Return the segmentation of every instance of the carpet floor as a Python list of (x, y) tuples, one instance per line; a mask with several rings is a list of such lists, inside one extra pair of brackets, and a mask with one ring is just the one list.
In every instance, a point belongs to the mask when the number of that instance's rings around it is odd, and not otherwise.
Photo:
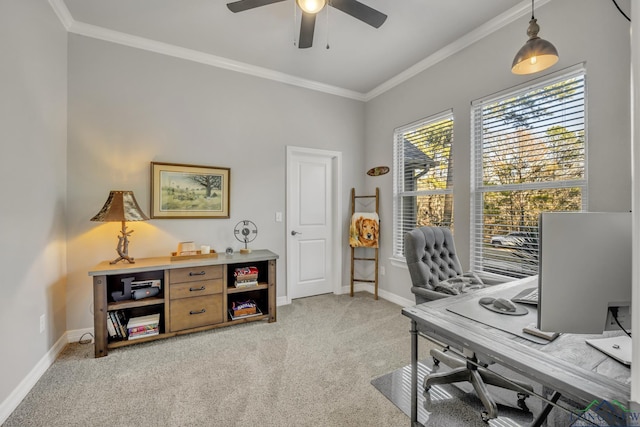
[(370, 384), (371, 380), (405, 365), (410, 361), (410, 320), (402, 315), (400, 306), (381, 299), (377, 301), (369, 293), (358, 293), (352, 298), (347, 295), (325, 295), (294, 300), (292, 304), (279, 307), (277, 323), (257, 322), (182, 336), (111, 350), (108, 356), (95, 359), (93, 345), (70, 344), (43, 376), (4, 423), (5, 427), (56, 426), (251, 426), (401, 426), (409, 424), (409, 419)]
[[(46, 372), (4, 423), (2, 427), (135, 426), (196, 426), (339, 427), (374, 427), (409, 426), (409, 404), (410, 320), (401, 314), (401, 307), (385, 300), (375, 301), (369, 293), (358, 293), (353, 297), (332, 294), (294, 300), (292, 304), (279, 307), (277, 323), (257, 322), (187, 335), (111, 350), (107, 357), (94, 359), (94, 345), (70, 344)], [(420, 419), (426, 426), (451, 427), (487, 426), (480, 421), (480, 402), (464, 385), (433, 387), (434, 400), (425, 406), (421, 392)], [(491, 421), (492, 426), (517, 426), (533, 417), (515, 408), (515, 399), (511, 396), (499, 399), (500, 418)], [(429, 351), (435, 345), (421, 338), (419, 358), (428, 362), (421, 366), (421, 378), (428, 370)]]

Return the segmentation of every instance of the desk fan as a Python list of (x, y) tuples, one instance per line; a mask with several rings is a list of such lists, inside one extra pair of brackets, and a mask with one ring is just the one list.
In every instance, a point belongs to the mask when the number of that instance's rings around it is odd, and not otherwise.
[(258, 230), (256, 225), (252, 221), (246, 220), (241, 220), (234, 228), (234, 234), (237, 240), (244, 243), (245, 247), (239, 251), (242, 254), (246, 254), (251, 253), (251, 249), (247, 249), (247, 244), (255, 239), (257, 235)]

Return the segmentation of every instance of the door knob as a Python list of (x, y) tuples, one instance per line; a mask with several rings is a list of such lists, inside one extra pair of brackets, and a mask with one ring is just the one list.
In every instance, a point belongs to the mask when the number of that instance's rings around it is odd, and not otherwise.
[(291, 233), (292, 236), (294, 236), (298, 234), (303, 234), (300, 232), (298, 232), (294, 230), (292, 230)]

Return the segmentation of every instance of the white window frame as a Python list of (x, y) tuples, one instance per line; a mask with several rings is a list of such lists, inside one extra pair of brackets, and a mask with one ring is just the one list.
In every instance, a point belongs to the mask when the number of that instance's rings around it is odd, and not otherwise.
[[(471, 167), (471, 185), (470, 246), (471, 270), (476, 271), (483, 271), (484, 239), (483, 233), (484, 217), (483, 194), (488, 192), (537, 190), (567, 188), (581, 188), (581, 211), (587, 210), (588, 202), (588, 170), (587, 79), (587, 73), (584, 64), (579, 64), (559, 72), (534, 80), (519, 86), (472, 102), (471, 117), (471, 136), (472, 140)], [(584, 79), (583, 95), (584, 99), (584, 159), (583, 180), (551, 181), (519, 184), (483, 186), (483, 145), (482, 108), (500, 100), (523, 94), (533, 90), (567, 80), (581, 75)], [(518, 272), (513, 277), (522, 277), (531, 273)]]
[[(453, 184), (449, 188), (414, 191), (407, 191), (404, 187), (404, 166), (405, 162), (404, 135), (443, 120), (449, 120), (454, 121), (453, 110), (450, 109), (445, 111), (394, 129), (393, 183), (393, 253), (391, 259), (400, 263), (404, 263), (405, 259), (404, 254), (404, 241), (402, 201), (403, 197), (411, 197), (433, 195), (442, 195), (453, 194)], [(451, 150), (454, 143), (454, 135), (452, 128), (451, 143)], [(449, 162), (453, 168), (453, 157), (450, 155)]]

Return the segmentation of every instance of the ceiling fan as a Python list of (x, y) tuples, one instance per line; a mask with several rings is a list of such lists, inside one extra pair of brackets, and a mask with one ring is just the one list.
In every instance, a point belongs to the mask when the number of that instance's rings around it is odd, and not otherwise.
[[(312, 46), (316, 17), (317, 13), (321, 11), (326, 5), (331, 6), (359, 20), (378, 29), (385, 21), (388, 16), (380, 12), (355, 0), (295, 0), (298, 6), (302, 11), (300, 34), (298, 44), (298, 48), (308, 48)], [(263, 6), (287, 0), (239, 0), (226, 5), (232, 12), (236, 13)]]

